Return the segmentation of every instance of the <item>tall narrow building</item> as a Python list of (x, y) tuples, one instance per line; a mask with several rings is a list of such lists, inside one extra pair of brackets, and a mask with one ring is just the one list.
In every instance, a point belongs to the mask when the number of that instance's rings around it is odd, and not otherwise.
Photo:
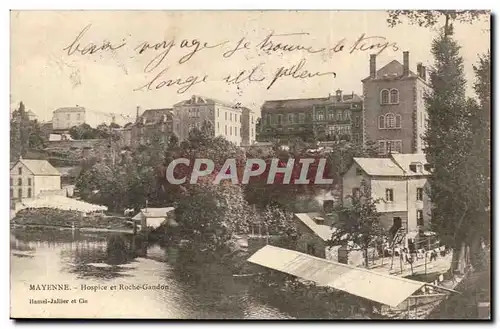
[(377, 143), (381, 156), (390, 152), (409, 153), (421, 153), (424, 148), (423, 138), (426, 128), (427, 115), (424, 102), (424, 94), (428, 86), (425, 67), (421, 63), (417, 64), (417, 74), (409, 69), (409, 52), (405, 51), (403, 55), (403, 64), (394, 60), (377, 70), (376, 55), (371, 55), (369, 64), (370, 75), (362, 80), (364, 99), (364, 119), (366, 139)]

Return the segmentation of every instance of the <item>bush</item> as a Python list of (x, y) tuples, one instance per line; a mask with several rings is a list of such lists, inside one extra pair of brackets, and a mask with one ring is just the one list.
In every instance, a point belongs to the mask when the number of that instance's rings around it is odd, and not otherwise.
[(86, 217), (81, 212), (56, 209), (44, 208), (38, 208), (36, 209), (24, 209), (18, 212), (12, 222), (15, 224), (24, 225), (52, 226), (63, 227), (68, 227), (83, 228), (95, 228), (118, 229), (132, 229), (132, 224), (119, 217), (92, 216)]

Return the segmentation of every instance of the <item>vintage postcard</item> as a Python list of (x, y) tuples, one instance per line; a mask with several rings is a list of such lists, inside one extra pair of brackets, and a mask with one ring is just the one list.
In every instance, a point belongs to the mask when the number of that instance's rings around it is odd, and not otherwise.
[(185, 319), (491, 319), (490, 262), (490, 144), (491, 99), (490, 12), (486, 10), (296, 11), (11, 11), (10, 116), (10, 318)]

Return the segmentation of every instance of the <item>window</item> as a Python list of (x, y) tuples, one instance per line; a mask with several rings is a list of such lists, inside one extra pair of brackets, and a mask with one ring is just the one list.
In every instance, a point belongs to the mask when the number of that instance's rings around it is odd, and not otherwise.
[(343, 111), (339, 110), (337, 112), (337, 120), (341, 121), (342, 119), (342, 112)]
[(10, 177), (10, 186), (14, 185), (13, 184), (13, 179), (14, 178)]
[(423, 214), (423, 210), (417, 210), (417, 226), (422, 226), (424, 225)]
[(30, 178), (28, 178), (28, 184), (27, 185), (31, 186), (32, 184), (32, 179)]
[(423, 199), (423, 188), (417, 188), (416, 195), (417, 202), (418, 201), (422, 201)]
[(67, 114), (66, 116), (67, 120), (70, 120), (70, 114)]
[(383, 104), (389, 104), (389, 91), (386, 89), (385, 89), (381, 91), (380, 96), (380, 103)]
[(19, 167), (18, 170), (18, 174), (21, 175), (22, 175), (22, 167)]
[(319, 122), (320, 121), (324, 120), (324, 112), (322, 111), (318, 111), (316, 114), (316, 118)]
[(27, 193), (27, 197), (30, 198), (32, 197), (32, 189), (30, 188), (28, 188)]
[(387, 113), (385, 117), (385, 128), (395, 128), (395, 115), (391, 113)]
[(23, 185), (22, 182), (22, 178), (18, 178), (18, 186), (22, 186)]
[(23, 193), (22, 192), (22, 188), (19, 188), (18, 191), (18, 198), (22, 198)]
[(385, 118), (382, 114), (380, 117), (379, 115), (379, 121), (378, 123), (379, 129), (384, 129), (385, 127)]
[(363, 170), (360, 168), (356, 168), (356, 175), (361, 176), (359, 175), (363, 175)]
[(227, 125), (225, 125), (225, 135), (227, 135)]
[(399, 114), (395, 116), (395, 128), (401, 128), (401, 114), (400, 116)]
[(336, 126), (332, 125), (330, 125), (327, 127), (327, 131), (330, 136), (332, 136), (336, 134)]
[(77, 120), (81, 120), (81, 114), (78, 113), (77, 116)]
[(230, 125), (229, 131), (229, 135), (232, 136), (232, 128)]
[(391, 104), (395, 104), (399, 103), (399, 91), (396, 89), (391, 89), (390, 94), (390, 102)]
[(348, 110), (344, 110), (344, 120), (349, 120), (350, 118), (350, 111)]
[(360, 196), (360, 189), (358, 188), (353, 188), (352, 191), (352, 197), (357, 198), (361, 197)]
[(225, 119), (227, 122), (227, 112), (223, 113), (225, 114)]
[(304, 123), (305, 121), (305, 114), (303, 113), (299, 113), (299, 123)]
[(293, 124), (295, 120), (294, 117), (296, 115), (292, 114), (288, 114), (288, 122)]
[(217, 133), (219, 131), (220, 127), (219, 122), (217, 122)]
[(13, 196), (14, 198), (14, 191), (11, 187), (10, 192), (11, 199)]
[(385, 196), (386, 201), (389, 202), (393, 202), (394, 200), (394, 198), (393, 189), (386, 189)]
[(277, 122), (278, 124), (282, 124), (283, 120), (283, 116), (282, 114), (278, 114), (277, 117)]
[(217, 117), (219, 117), (219, 109), (217, 109)]
[(360, 127), (360, 117), (358, 116), (357, 115), (354, 119), (354, 126), (358, 128)]
[(331, 111), (328, 111), (328, 120), (334, 120), (335, 118), (335, 112), (333, 110), (329, 110)]

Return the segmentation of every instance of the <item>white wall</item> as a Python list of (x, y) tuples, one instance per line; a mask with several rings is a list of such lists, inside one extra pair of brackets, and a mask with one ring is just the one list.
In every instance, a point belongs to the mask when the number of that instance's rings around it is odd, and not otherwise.
[(41, 192), (39, 191), (48, 190), (56, 190), (61, 189), (61, 177), (59, 176), (35, 176), (34, 180), (35, 184), (34, 186), (35, 194), (36, 195), (37, 195)]
[[(31, 192), (32, 198), (35, 194), (34, 187), (34, 177), (31, 173), (26, 166), (19, 162), (10, 170), (10, 177), (12, 181), (11, 187), (11, 198), (19, 198), (19, 189), (23, 190), (22, 191), (22, 197), (23, 199), (28, 197), (28, 191), (31, 187)], [(22, 180), (22, 184), (20, 187), (18, 183), (19, 178), (23, 179)], [(23, 174), (19, 175), (19, 168), (22, 168), (22, 173)], [(31, 185), (29, 185), (29, 179), (31, 179)]]

